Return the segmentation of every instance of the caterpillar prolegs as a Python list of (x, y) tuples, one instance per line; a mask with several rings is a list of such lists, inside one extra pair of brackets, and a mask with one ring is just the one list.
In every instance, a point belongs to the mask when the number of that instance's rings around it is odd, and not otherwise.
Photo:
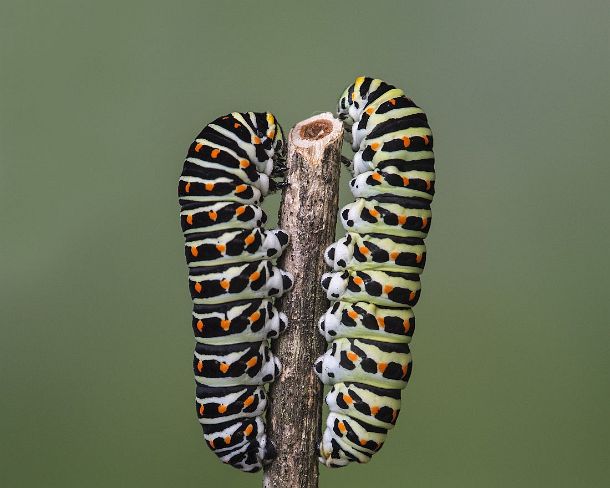
[(342, 93), (338, 105), (338, 114), (346, 129), (346, 137), (355, 153), (350, 166), (354, 176), (349, 185), (356, 200), (341, 210), (340, 216), (347, 235), (325, 250), (325, 260), (333, 271), (322, 276), (322, 285), (333, 304), (319, 322), (319, 328), (331, 347), (315, 362), (315, 370), (324, 384), (333, 386), (325, 399), (330, 410), (320, 447), (320, 461), (330, 467), (344, 466), (351, 462), (365, 463), (382, 447), (388, 431), (395, 425), (400, 409), (401, 391), (407, 384), (412, 366), (409, 346), (415, 325), (412, 309), (420, 297), (420, 278), (426, 259), (425, 239), (431, 224), (430, 204), (434, 193), (434, 171), (433, 140), (426, 116), (403, 91), (378, 79), (360, 77)]
[(193, 363), (196, 383), (196, 410), (207, 444), (222, 461), (246, 472), (258, 471), (275, 456), (275, 449), (265, 435), (264, 414), (267, 402), (264, 384), (273, 381), (280, 371), (280, 362), (270, 352), (268, 340), (280, 334), (287, 325), (286, 316), (274, 307), (274, 300), (292, 287), (292, 276), (273, 265), (288, 243), (288, 235), (281, 230), (265, 230), (266, 215), (259, 205), (263, 198), (277, 186), (272, 177), (283, 173), (283, 132), (271, 113), (234, 112), (215, 120), (204, 128), (190, 146), (179, 182), (179, 195), (181, 223), (185, 239), (185, 253), (189, 271), (189, 287), (193, 303), (192, 324), (196, 340)]

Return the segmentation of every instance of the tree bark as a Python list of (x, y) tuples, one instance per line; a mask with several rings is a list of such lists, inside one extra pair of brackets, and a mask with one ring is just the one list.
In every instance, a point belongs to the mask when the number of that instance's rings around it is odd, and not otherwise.
[(278, 356), (282, 364), (281, 376), (269, 387), (268, 433), (277, 450), (277, 458), (265, 469), (263, 488), (318, 488), (318, 446), (321, 435), (321, 418), (323, 386), (313, 371), (314, 360), (325, 351), (325, 341), (318, 332), (317, 321), (330, 305), (320, 284), (321, 276), (327, 269), (323, 259), (323, 250), (334, 241), (338, 204), (338, 188), (343, 131), (342, 124), (328, 112), (300, 122), (290, 132), (288, 140), (287, 177), (288, 185), (284, 192), (281, 206), (279, 227), (290, 235), (290, 243), (280, 262), (280, 267), (294, 275), (294, 288), (277, 305), (288, 317), (288, 328), (272, 345), (273, 352)]

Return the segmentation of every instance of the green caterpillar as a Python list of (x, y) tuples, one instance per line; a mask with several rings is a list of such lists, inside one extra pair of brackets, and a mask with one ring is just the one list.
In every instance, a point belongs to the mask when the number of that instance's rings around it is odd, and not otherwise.
[(341, 209), (340, 216), (346, 235), (325, 250), (325, 260), (334, 271), (323, 276), (322, 285), (333, 304), (319, 322), (319, 330), (331, 347), (315, 363), (314, 369), (323, 383), (332, 387), (326, 398), (330, 410), (320, 447), (320, 462), (330, 467), (344, 466), (351, 462), (365, 463), (382, 447), (388, 431), (395, 425), (400, 409), (401, 390), (406, 386), (411, 373), (412, 364), (409, 346), (415, 325), (412, 309), (420, 297), (420, 277), (426, 261), (425, 240), (431, 224), (430, 204), (434, 194), (434, 169), (433, 140), (426, 116), (403, 91), (379, 79), (360, 77), (345, 90), (338, 103), (338, 116), (344, 123), (347, 139), (355, 153), (350, 165), (354, 177), (349, 184), (356, 201)]

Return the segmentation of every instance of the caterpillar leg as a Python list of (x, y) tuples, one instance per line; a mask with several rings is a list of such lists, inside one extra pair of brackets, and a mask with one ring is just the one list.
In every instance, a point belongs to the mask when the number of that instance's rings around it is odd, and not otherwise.
[(353, 161), (346, 157), (342, 155), (341, 158), (341, 160), (342, 164), (352, 171), (353, 171)]

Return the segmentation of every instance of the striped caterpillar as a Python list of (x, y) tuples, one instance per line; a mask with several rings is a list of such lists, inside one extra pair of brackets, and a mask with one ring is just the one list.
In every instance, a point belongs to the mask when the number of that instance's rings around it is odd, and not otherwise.
[(288, 243), (288, 235), (281, 230), (265, 230), (266, 215), (259, 206), (264, 196), (278, 187), (272, 178), (285, 171), (282, 129), (271, 113), (233, 112), (212, 122), (203, 129), (189, 148), (178, 187), (182, 231), (185, 237), (185, 252), (189, 273), (189, 287), (193, 303), (192, 324), (196, 340), (193, 364), (196, 383), (196, 409), (206, 442), (222, 461), (246, 472), (257, 472), (275, 456), (275, 448), (265, 435), (264, 415), (267, 399), (264, 384), (271, 382), (280, 373), (280, 362), (270, 352), (268, 340), (278, 336), (287, 326), (286, 316), (274, 308), (274, 300), (292, 287), (293, 277), (273, 265)]
[(420, 297), (420, 278), (426, 259), (425, 239), (431, 224), (430, 204), (434, 193), (434, 158), (432, 150), (432, 136), (425, 114), (399, 89), (378, 79), (359, 77), (345, 91), (338, 102), (338, 117), (344, 121), (346, 137), (355, 153), (350, 166), (354, 176), (349, 185), (356, 200), (340, 210), (340, 217), (347, 234), (325, 250), (325, 260), (333, 271), (322, 276), (322, 285), (333, 304), (319, 322), (319, 330), (331, 347), (316, 361), (314, 369), (324, 384), (333, 386), (325, 398), (330, 410), (320, 447), (320, 462), (330, 467), (344, 466), (351, 462), (365, 463), (382, 447), (388, 431), (395, 425), (400, 409), (401, 391), (407, 384), (412, 367), (409, 345), (415, 325), (412, 309)]

